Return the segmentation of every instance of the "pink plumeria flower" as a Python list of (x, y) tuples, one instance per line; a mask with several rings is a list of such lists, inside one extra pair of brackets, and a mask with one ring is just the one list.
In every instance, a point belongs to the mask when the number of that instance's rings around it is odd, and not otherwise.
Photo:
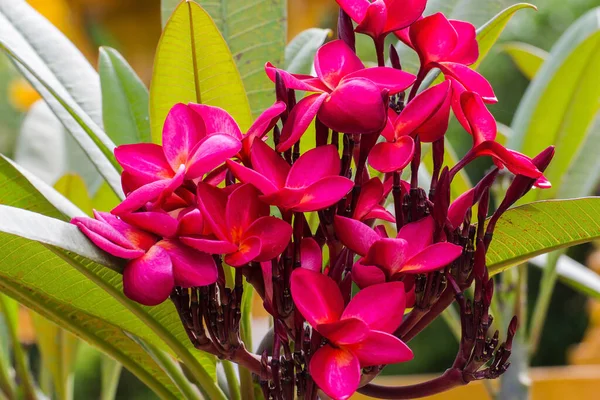
[(476, 38), (476, 29), (472, 24), (463, 21), (449, 20), (441, 13), (437, 13), (419, 20), (406, 29), (397, 33), (399, 38), (418, 53), (421, 63), (421, 72), (422, 76), (434, 68), (439, 68), (447, 78), (452, 79), (468, 90), (479, 93), (486, 102), (495, 103), (497, 99), (492, 87), (486, 79), (468, 66), (473, 64), (479, 59), (479, 50)]
[(160, 304), (167, 299), (175, 286), (180, 286), (185, 288), (209, 285), (216, 282), (218, 274), (216, 266), (212, 256), (187, 247), (173, 239), (162, 239), (126, 223), (110, 213), (94, 212), (95, 219), (78, 217), (71, 221), (96, 245), (103, 250), (117, 257), (129, 260), (125, 267), (123, 274), (123, 289), (126, 296), (141, 304), (151, 306)]
[(379, 219), (390, 222), (395, 222), (394, 216), (381, 205), (388, 196), (392, 189), (392, 179), (388, 179), (384, 184), (378, 177), (375, 177), (363, 184), (360, 192), (352, 218), (361, 221), (370, 221), (375, 219)]
[(163, 199), (172, 193), (187, 180), (199, 179), (241, 150), (242, 146), (240, 139), (226, 133), (210, 133), (210, 127), (223, 116), (221, 112), (196, 112), (198, 105), (177, 104), (170, 110), (163, 128), (162, 146), (146, 143), (119, 146), (115, 150), (115, 155), (124, 170), (123, 178), (124, 190), (127, 194), (127, 199), (114, 209), (113, 213), (117, 215), (136, 210), (158, 199)]
[(301, 100), (291, 112), (288, 120), (283, 129), (277, 151), (282, 152), (292, 147), (302, 136), (316, 115), (327, 126), (335, 131), (350, 134), (367, 134), (380, 132), (385, 127), (387, 105), (384, 101), (382, 92), (394, 94), (404, 91), (414, 83), (416, 77), (411, 74), (391, 68), (383, 67), (367, 68), (347, 44), (339, 39), (326, 44), (317, 51), (315, 62), (316, 77), (292, 74), (276, 68), (270, 64), (266, 64), (266, 72), (271, 80), (275, 81), (278, 72), (287, 88), (317, 93)]
[(198, 204), (204, 220), (212, 232), (212, 235), (203, 235), (201, 231), (196, 234), (180, 237), (181, 241), (191, 247), (210, 254), (225, 254), (224, 260), (227, 264), (236, 267), (245, 265), (252, 261), (264, 262), (275, 258), (284, 251), (290, 240), (292, 233), (292, 229), (290, 225), (282, 220), (269, 215), (270, 211), (269, 206), (258, 199), (259, 192), (252, 186), (247, 184), (239, 186), (228, 195), (224, 190), (202, 183), (198, 183)]
[(413, 354), (406, 344), (392, 334), (401, 324), (405, 308), (405, 295), (404, 284), (400, 282), (386, 283), (361, 290), (346, 307), (340, 290), (334, 280), (320, 273), (301, 268), (292, 272), (291, 287), (292, 296), (297, 309), (312, 327), (327, 339), (328, 343), (316, 351), (311, 357), (309, 368), (310, 375), (318, 386), (329, 396), (335, 399), (348, 399), (358, 388), (361, 377), (361, 368), (409, 361), (413, 358)]
[(336, 0), (339, 5), (358, 25), (356, 31), (371, 36), (375, 42), (382, 42), (389, 33), (403, 29), (409, 26), (421, 16), (425, 9), (428, 0)]
[(483, 156), (491, 156), (498, 168), (506, 168), (515, 175), (521, 175), (537, 179), (536, 186), (540, 188), (547, 188), (552, 187), (550, 183), (537, 168), (529, 157), (515, 151), (507, 149), (503, 146), (495, 141), (497, 134), (497, 124), (493, 116), (489, 111), (480, 95), (473, 92), (464, 92), (461, 97), (461, 104), (462, 110), (468, 125), (468, 132), (472, 134), (473, 138), (473, 147), (469, 153), (463, 158), (462, 162), (467, 163), (475, 158)]
[(352, 180), (339, 176), (341, 168), (340, 159), (336, 147), (332, 145), (321, 146), (306, 152), (291, 167), (272, 149), (262, 141), (255, 141), (251, 150), (250, 157), (253, 169), (248, 168), (230, 160), (226, 161), (228, 166), (239, 181), (246, 183), (250, 183), (264, 195), (260, 198), (266, 203), (277, 206), (285, 210), (300, 212), (317, 211), (328, 207), (336, 203), (344, 197), (354, 186)]
[(417, 222), (408, 224), (401, 228), (396, 238), (391, 239), (381, 235), (382, 230), (375, 231), (366, 225), (358, 221), (336, 215), (334, 222), (335, 230), (341, 242), (347, 247), (362, 257), (353, 267), (352, 272), (353, 279), (359, 287), (366, 287), (383, 282), (399, 280), (404, 274), (421, 274), (441, 269), (456, 260), (462, 253), (462, 247), (447, 242), (433, 243), (433, 236), (435, 228), (435, 223), (432, 217), (427, 217)]

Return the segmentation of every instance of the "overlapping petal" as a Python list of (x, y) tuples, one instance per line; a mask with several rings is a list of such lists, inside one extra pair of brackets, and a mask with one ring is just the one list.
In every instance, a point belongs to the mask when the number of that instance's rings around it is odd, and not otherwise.
[(330, 397), (341, 400), (347, 400), (357, 389), (360, 382), (360, 364), (358, 359), (351, 351), (340, 348), (334, 348), (329, 345), (328, 344), (316, 351), (311, 358), (309, 369), (311, 376), (317, 385)]
[(344, 309), (344, 301), (337, 285), (332, 279), (320, 273), (301, 268), (299, 268), (293, 271), (291, 278), (291, 291), (294, 302), (298, 310), (310, 324), (314, 327), (319, 325), (338, 321)]
[(127, 297), (143, 305), (152, 306), (160, 304), (168, 298), (175, 284), (173, 273), (173, 266), (170, 258), (166, 250), (158, 246), (153, 246), (146, 254), (129, 262), (125, 268), (123, 275), (123, 291)]

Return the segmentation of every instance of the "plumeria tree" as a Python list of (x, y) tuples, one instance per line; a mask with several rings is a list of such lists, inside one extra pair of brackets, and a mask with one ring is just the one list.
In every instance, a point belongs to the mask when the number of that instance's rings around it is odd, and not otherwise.
[[(29, 193), (36, 201), (20, 211), (7, 202), (0, 206), (3, 235), (34, 243), (93, 284), (98, 307), (42, 281), (34, 284), (16, 273), (0, 283), (0, 289), (97, 345), (134, 371), (163, 398), (195, 398), (197, 387), (212, 400), (226, 396), (211, 374), (217, 357), (225, 367), (230, 398), (301, 399), (329, 398), (347, 399), (357, 391), (374, 397), (396, 399), (426, 397), (473, 381), (498, 378), (509, 368), (512, 344), (520, 322), (514, 317), (504, 333), (494, 328), (490, 308), (494, 294), (493, 274), (536, 255), (598, 237), (598, 229), (562, 236), (545, 228), (543, 216), (529, 217), (532, 208), (510, 209), (534, 188), (542, 191), (552, 186), (544, 174), (555, 154), (552, 145), (537, 154), (521, 154), (497, 142), (498, 126), (487, 105), (498, 101), (491, 85), (474, 67), (491, 47), (481, 48), (475, 26), (437, 13), (425, 14), (427, 0), (340, 1), (337, 37), (320, 46), (322, 35), (308, 41), (315, 50), (312, 74), (287, 69), (276, 59), (259, 69), (271, 98), (248, 101), (255, 93), (239, 75), (246, 52), (232, 54), (206, 11), (190, 0), (177, 5), (167, 23), (158, 50), (148, 110), (137, 108), (144, 95), (125, 61), (114, 50), (106, 53), (102, 86), (105, 133), (56, 63), (45, 67), (39, 39), (23, 28), (21, 17), (40, 18), (22, 4), (14, 8), (2, 4), (1, 15), (10, 23), (1, 37), (0, 45), (35, 86), (120, 199), (117, 206), (87, 216), (19, 166), (5, 159), (3, 168), (21, 181), (17, 196)], [(386, 365), (413, 360), (409, 342), (451, 306), (460, 310), (460, 343), (454, 363), (439, 378), (411, 386), (385, 387), (372, 383)], [(255, 291), (274, 324), (259, 346), (251, 345), (250, 298)], [(473, 144), (463, 157), (455, 160), (445, 137), (451, 115), (458, 120)], [(472, 188), (460, 191), (465, 168), (480, 158), (490, 159), (492, 167)], [(403, 69), (403, 58), (395, 46), (385, 47), (385, 39), (394, 35), (421, 61), (415, 75)], [(356, 33), (371, 36), (379, 65), (367, 66), (356, 53)], [(497, 204), (491, 204), (491, 189), (500, 173), (513, 177)], [(501, 13), (484, 29), (495, 38), (519, 5)], [(522, 231), (540, 232), (541, 237), (511, 249), (511, 233)], [(598, 212), (598, 199), (583, 199), (576, 204), (590, 222)], [(125, 86), (125, 113), (110, 104), (116, 81)], [(119, 331), (112, 339), (85, 329), (85, 323)], [(65, 307), (83, 323), (60, 320), (59, 307)], [(40, 306), (37, 295), (46, 293), (57, 305)], [(118, 119), (129, 123), (129, 141), (119, 131)], [(532, 209), (548, 214), (556, 205), (539, 204)], [(115, 310), (109, 315), (98, 309), (104, 301)], [(119, 312), (133, 316), (129, 321), (116, 318)], [(239, 385), (232, 363), (239, 364)]]

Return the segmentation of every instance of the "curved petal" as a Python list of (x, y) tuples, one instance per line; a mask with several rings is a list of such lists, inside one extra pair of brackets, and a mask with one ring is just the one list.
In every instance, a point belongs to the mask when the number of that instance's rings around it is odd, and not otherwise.
[(436, 64), (436, 65), (444, 74), (453, 78), (459, 82), (469, 91), (479, 94), (486, 103), (497, 103), (498, 101), (491, 85), (481, 74), (462, 64), (447, 62), (441, 62)]
[(322, 104), (317, 117), (327, 126), (334, 131), (341, 132), (348, 134), (368, 134), (382, 131), (386, 124), (387, 120), (387, 109), (380, 90), (374, 83), (369, 80), (361, 78), (345, 80), (330, 95), (328, 99)]
[(117, 160), (124, 170), (134, 176), (139, 185), (165, 179), (172, 178), (174, 174), (173, 170), (165, 157), (162, 147), (158, 145), (149, 143), (141, 143), (139, 144), (132, 144), (119, 146), (114, 149), (114, 153)]
[(385, 283), (386, 279), (385, 273), (378, 267), (370, 265), (364, 265), (361, 263), (362, 259), (355, 263), (351, 273), (352, 279), (360, 289), (364, 289), (370, 286)]
[(394, 332), (400, 325), (403, 318), (406, 305), (405, 294), (405, 288), (403, 282), (391, 282), (374, 285), (361, 290), (355, 295), (347, 306), (342, 315), (341, 320), (356, 318), (364, 322), (370, 329), (390, 333)]
[(448, 129), (452, 99), (450, 90), (444, 101), (436, 112), (417, 129), (413, 134), (418, 135), (422, 143), (432, 143), (443, 138)]
[(477, 61), (479, 57), (479, 46), (477, 40), (477, 34), (475, 26), (469, 22), (456, 20), (449, 21), (456, 31), (459, 39), (456, 47), (452, 53), (448, 58), (447, 61), (454, 62), (466, 65), (471, 65)]
[(255, 171), (269, 180), (274, 185), (278, 188), (283, 188), (290, 170), (289, 164), (284, 160), (271, 148), (265, 143), (261, 141), (255, 141), (251, 150), (251, 156), (252, 166)]
[(367, 79), (374, 83), (381, 90), (387, 89), (390, 95), (399, 93), (405, 90), (415, 82), (416, 76), (407, 72), (388, 67), (373, 67), (363, 69), (350, 74), (345, 77), (344, 81), (355, 78), (362, 78)]
[(239, 140), (242, 140), (242, 133), (238, 125), (230, 114), (222, 108), (201, 104), (189, 103), (188, 106), (192, 111), (198, 115), (204, 126), (204, 137), (216, 133), (222, 133), (227, 134)]
[(246, 137), (250, 136), (253, 137), (261, 138), (269, 131), (273, 128), (281, 115), (286, 109), (286, 104), (282, 101), (278, 101), (263, 112), (254, 122), (250, 127), (246, 133)]
[(328, 98), (328, 94), (324, 93), (322, 94), (316, 94), (303, 98), (292, 110), (282, 130), (280, 142), (277, 146), (277, 152), (283, 152), (291, 148), (302, 136), (306, 131), (314, 119), (325, 100)]
[(365, 68), (363, 63), (347, 44), (341, 40), (334, 40), (320, 47), (315, 56), (314, 66), (318, 77), (332, 90), (336, 88), (340, 82), (346, 75)]
[(227, 160), (226, 164), (229, 169), (238, 180), (244, 183), (247, 183), (252, 185), (264, 194), (268, 195), (278, 191), (279, 188), (271, 181), (264, 176), (251, 169), (246, 167), (231, 160)]
[(321, 92), (326, 91), (327, 88), (312, 76), (302, 76), (291, 74), (284, 70), (276, 68), (269, 61), (265, 66), (265, 71), (267, 75), (272, 82), (276, 82), (276, 74), (279, 73), (287, 89), (299, 90), (313, 92)]
[(514, 151), (508, 149), (496, 142), (492, 141), (485, 141), (471, 150), (464, 158), (469, 158), (471, 153), (475, 154), (475, 156), (490, 156), (492, 157), (503, 166), (516, 175), (521, 175), (536, 179), (541, 177), (542, 173), (537, 168), (529, 157)]
[(335, 0), (338, 4), (356, 23), (361, 23), (364, 17), (370, 4), (369, 0)]
[(304, 237), (301, 242), (301, 259), (300, 266), (305, 269), (321, 273), (323, 265), (322, 254), (322, 250), (318, 243), (314, 239), (309, 237)]
[(218, 277), (218, 271), (213, 257), (208, 254), (194, 250), (176, 241), (170, 240), (164, 240), (157, 243), (157, 245), (164, 249), (170, 257), (173, 267), (173, 274), (176, 285), (186, 288), (204, 286), (215, 283)]
[(224, 261), (228, 264), (234, 267), (240, 267), (246, 265), (251, 261), (255, 260), (260, 253), (262, 245), (259, 237), (254, 236), (245, 239), (241, 242), (237, 251), (227, 255), (224, 257)]
[(255, 257), (258, 262), (268, 261), (280, 255), (284, 251), (288, 244), (292, 235), (292, 227), (286, 222), (278, 218), (270, 216), (265, 216), (256, 220), (243, 235), (244, 240), (247, 238), (256, 237), (260, 238), (261, 246), (259, 254)]
[(200, 116), (192, 111), (189, 107), (184, 104), (179, 103), (172, 107), (168, 114), (163, 127), (163, 133), (162, 138), (164, 155), (174, 171), (178, 170), (179, 166), (187, 164), (193, 149), (203, 136), (204, 125)]
[(349, 349), (356, 355), (360, 362), (361, 367), (392, 364), (404, 362), (412, 360), (414, 356), (412, 350), (402, 341), (396, 337), (388, 333), (375, 331), (371, 331), (365, 339), (360, 343), (348, 346)]
[(396, 138), (413, 134), (417, 129), (428, 121), (444, 104), (446, 100), (451, 94), (451, 83), (447, 81), (434, 86), (424, 91), (418, 95), (410, 102), (399, 116), (394, 123), (395, 133)]
[(305, 188), (326, 177), (339, 175), (341, 166), (338, 150), (334, 145), (318, 146), (310, 150), (305, 153), (295, 162), (291, 168), (286, 181), (285, 186), (289, 188)]
[(448, 210), (448, 219), (453, 228), (458, 228), (463, 222), (467, 213), (467, 211), (473, 207), (475, 198), (475, 190), (471, 189), (458, 197), (450, 206)]
[(240, 150), (242, 145), (239, 139), (232, 136), (224, 134), (213, 134), (200, 141), (197, 146), (193, 149), (188, 161), (186, 165), (187, 169), (186, 174), (186, 179), (195, 179), (202, 176), (226, 161), (229, 158), (235, 156)]
[(195, 236), (185, 236), (179, 237), (179, 240), (186, 245), (199, 251), (210, 254), (215, 254), (220, 255), (233, 253), (238, 251), (238, 246), (230, 242), (219, 240), (215, 237)]
[(267, 204), (279, 207), (285, 210), (290, 210), (297, 206), (302, 199), (304, 195), (304, 189), (292, 189), (284, 188), (268, 195), (260, 196), (260, 199)]
[(469, 124), (470, 132), (473, 135), (474, 147), (485, 141), (493, 141), (496, 139), (497, 131), (497, 124), (495, 119), (488, 109), (480, 96), (473, 92), (465, 92), (460, 96), (461, 108)]
[(305, 212), (318, 211), (331, 206), (339, 201), (351, 191), (354, 186), (354, 182), (347, 178), (339, 176), (326, 177), (304, 189), (299, 189), (304, 193), (298, 204), (293, 209), (297, 212)]
[(239, 243), (244, 235), (244, 233), (258, 218), (269, 215), (270, 211), (268, 205), (259, 200), (259, 194), (256, 188), (249, 184), (245, 184), (235, 189), (228, 197), (226, 209), (226, 215), (227, 227), (234, 243)]
[(104, 222), (85, 217), (76, 217), (71, 220), (71, 223), (77, 226), (96, 246), (114, 256), (125, 259), (132, 259), (140, 257), (146, 254), (144, 250), (136, 247), (121, 234), (112, 227)]
[(402, 267), (394, 272), (409, 273), (413, 274), (420, 273), (424, 273), (434, 271), (444, 267), (448, 265), (461, 256), (463, 249), (461, 246), (443, 242), (445, 243), (436, 243), (428, 247), (408, 260), (406, 262)]
[(427, 4), (427, 0), (384, 0), (386, 4), (388, 16), (385, 28), (385, 32), (391, 32), (400, 30), (409, 26), (419, 19), (425, 10)]
[(333, 280), (326, 275), (301, 268), (294, 270), (291, 276), (291, 295), (298, 310), (311, 326), (316, 328), (320, 324), (335, 322), (339, 320), (344, 308), (344, 301), (339, 288)]
[(352, 251), (362, 256), (366, 255), (373, 244), (382, 238), (377, 233), (367, 225), (359, 221), (352, 219), (336, 215), (334, 218), (334, 227), (336, 234), (341, 242)]
[(359, 360), (353, 353), (343, 348), (334, 348), (329, 345), (326, 345), (315, 352), (310, 361), (309, 370), (311, 376), (320, 389), (324, 391), (329, 397), (339, 400), (347, 400), (358, 388), (360, 381), (361, 372)]
[(414, 140), (409, 136), (404, 136), (399, 138), (396, 142), (392, 143), (385, 142), (379, 143), (372, 149), (369, 155), (369, 164), (377, 171), (385, 173), (390, 173), (403, 170), (412, 160), (415, 148)]
[(330, 341), (336, 345), (341, 346), (349, 344), (358, 343), (366, 337), (370, 330), (366, 323), (359, 319), (355, 318), (347, 318), (347, 319), (329, 323), (317, 325), (315, 329)]
[(136, 259), (128, 263), (124, 270), (123, 277), (123, 290), (125, 295), (129, 298), (141, 304), (149, 306), (154, 306), (160, 304), (168, 298), (175, 284), (171, 259), (165, 250), (158, 246), (153, 246), (144, 256)]
[(397, 238), (403, 239), (407, 242), (406, 253), (406, 257), (409, 258), (420, 252), (428, 246), (432, 244), (435, 227), (435, 222), (432, 216), (428, 216), (418, 221), (407, 224), (401, 228), (397, 235)]
[(101, 212), (94, 210), (93, 213), (94, 217), (98, 220), (108, 224), (114, 228), (118, 232), (126, 238), (128, 242), (132, 244), (137, 248), (147, 250), (154, 245), (157, 239), (156, 236), (129, 224), (113, 214), (105, 212)]
[(204, 183), (199, 183), (197, 187), (197, 196), (198, 206), (202, 214), (205, 221), (209, 226), (213, 233), (221, 240), (231, 242), (231, 233), (228, 228), (226, 218), (226, 208), (228, 199), (227, 195), (223, 190)]
[(372, 245), (365, 259), (367, 265), (376, 265), (386, 269), (390, 277), (391, 276), (402, 267), (407, 259), (406, 255), (408, 246), (408, 243), (403, 239), (380, 239)]
[(126, 213), (121, 215), (120, 218), (127, 223), (162, 237), (172, 237), (177, 233), (178, 221), (165, 212), (139, 212), (135, 213)]
[(409, 34), (411, 42), (418, 53), (424, 67), (433, 62), (444, 61), (452, 54), (458, 44), (458, 34), (448, 19), (441, 13), (437, 13), (424, 18), (416, 22), (411, 26)]
[(395, 222), (396, 220), (393, 214), (392, 214), (387, 210), (383, 207), (379, 205), (375, 207), (368, 213), (361, 218), (361, 221), (367, 221), (375, 219), (379, 219), (390, 222)]
[(204, 232), (204, 219), (200, 210), (196, 207), (184, 210), (178, 215), (178, 225), (177, 236), (183, 236), (201, 234)]
[(358, 25), (356, 28), (356, 32), (362, 33), (370, 36), (375, 40), (379, 40), (383, 37), (386, 23), (388, 19), (388, 11), (383, 0), (376, 0), (371, 2), (362, 21)]
[(111, 213), (115, 215), (121, 215), (139, 210), (149, 202), (157, 200), (172, 184), (172, 180), (162, 180), (147, 184), (135, 190), (128, 195), (125, 200), (113, 209)]
[(354, 219), (361, 220), (383, 200), (384, 194), (384, 189), (383, 184), (379, 178), (377, 177), (371, 179), (362, 185), (362, 188), (358, 198), (353, 216)]

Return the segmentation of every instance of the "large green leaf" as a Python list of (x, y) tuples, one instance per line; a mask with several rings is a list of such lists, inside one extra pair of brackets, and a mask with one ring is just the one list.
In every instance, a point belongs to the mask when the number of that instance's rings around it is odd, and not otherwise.
[(515, 42), (503, 44), (502, 49), (508, 54), (524, 76), (530, 80), (532, 80), (538, 72), (549, 55), (545, 50), (536, 47), (525, 43)]
[(492, 17), (504, 9), (518, 2), (514, 0), (492, 0), (488, 1), (474, 0), (429, 0), (426, 7), (425, 15), (429, 15), (438, 12), (443, 12), (448, 18), (468, 21), (477, 26), (483, 25)]
[(274, 102), (274, 86), (264, 73), (264, 66), (267, 61), (279, 66), (283, 65), (287, 31), (287, 0), (196, 0), (210, 14), (230, 48), (244, 84), (252, 112), (255, 117)]
[(497, 225), (487, 257), (487, 264), (491, 274), (496, 274), (508, 268), (522, 263), (539, 255), (560, 249), (592, 241), (600, 237), (600, 197), (592, 197), (570, 200), (556, 200), (533, 203), (518, 207), (507, 211), (500, 220)]
[(193, 102), (206, 104), (223, 108), (229, 112), (243, 129), (250, 126), (252, 118), (248, 101), (240, 75), (227, 45), (210, 16), (197, 4), (192, 1), (184, 1), (176, 9), (165, 28), (157, 49), (150, 93), (150, 116), (153, 142), (157, 143), (161, 142), (163, 124), (169, 111), (174, 104)]
[(284, 64), (284, 69), (290, 73), (310, 75), (312, 69), (316, 52), (332, 33), (329, 29), (311, 28), (301, 32), (297, 36), (292, 39), (285, 49)]
[(553, 184), (552, 189), (534, 192), (528, 198), (553, 198), (559, 193), (565, 174), (575, 156), (586, 142), (586, 137), (600, 107), (600, 75), (596, 69), (600, 61), (600, 8), (596, 8), (579, 19), (557, 42), (544, 65), (530, 85), (515, 116), (513, 123), (514, 136), (509, 140), (509, 147), (531, 156), (537, 154), (549, 145), (555, 145), (557, 149), (555, 158), (545, 174)]
[(145, 142), (151, 142), (149, 118), (149, 95), (146, 87), (127, 62), (115, 49), (101, 46), (99, 56), (99, 65), (102, 93), (103, 119), (107, 135), (118, 145)]

